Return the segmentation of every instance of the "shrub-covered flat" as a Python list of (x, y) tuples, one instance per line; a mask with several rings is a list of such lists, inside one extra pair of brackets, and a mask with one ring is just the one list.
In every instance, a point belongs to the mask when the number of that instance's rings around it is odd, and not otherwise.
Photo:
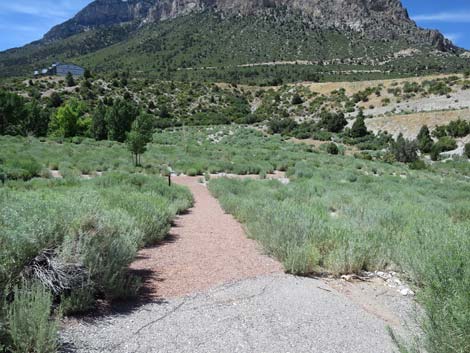
[(222, 179), (210, 181), (210, 189), (219, 199), (226, 211), (233, 214), (246, 225), (250, 236), (262, 243), (267, 252), (281, 260), (288, 271), (299, 274), (329, 273), (344, 274), (387, 269), (402, 271), (416, 287), (419, 301), (425, 312), (421, 326), (426, 335), (420, 348), (428, 352), (467, 352), (470, 345), (470, 185), (468, 181), (442, 177), (430, 172), (414, 171), (400, 172), (390, 165), (339, 157), (333, 158), (318, 154), (313, 161), (298, 163), (290, 172), (293, 181), (287, 186), (275, 181), (246, 181)]
[(49, 313), (52, 307), (56, 308), (54, 315), (85, 312), (92, 309), (97, 298), (112, 300), (134, 296), (139, 287), (138, 279), (129, 273), (128, 266), (135, 258), (138, 250), (144, 246), (163, 240), (174, 217), (191, 206), (192, 197), (188, 190), (175, 186), (170, 188), (163, 179), (138, 174), (110, 173), (102, 177), (87, 181), (70, 178), (59, 180), (36, 179), (29, 182), (15, 181), (0, 189), (0, 292), (8, 298), (0, 304), (0, 351), (6, 348), (13, 352), (52, 352), (57, 344), (57, 324), (49, 319)]

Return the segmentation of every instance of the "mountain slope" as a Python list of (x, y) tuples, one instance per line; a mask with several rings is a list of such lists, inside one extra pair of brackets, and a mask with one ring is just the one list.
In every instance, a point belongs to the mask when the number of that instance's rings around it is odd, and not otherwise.
[(40, 65), (47, 65), (54, 60), (69, 60), (100, 71), (128, 70), (170, 79), (198, 79), (246, 81), (278, 77), (293, 80), (335, 73), (356, 72), (405, 74), (429, 70), (439, 71), (460, 69), (469, 64), (459, 56), (463, 51), (456, 47), (439, 32), (420, 29), (410, 18), (399, 0), (231, 0), (96, 0), (70, 20), (52, 29), (42, 40), (20, 48), (0, 53), (0, 75), (27, 74)]
[(89, 29), (132, 21), (142, 24), (149, 23), (155, 23), (189, 14), (212, 10), (228, 16), (251, 16), (271, 10), (289, 10), (293, 12), (302, 13), (305, 21), (321, 29), (335, 29), (366, 34), (370, 38), (396, 40), (399, 36), (406, 35), (412, 42), (431, 45), (442, 51), (451, 51), (456, 49), (451, 42), (446, 39), (439, 32), (419, 29), (410, 19), (406, 10), (399, 0), (333, 0), (329, 1), (319, 0), (169, 0), (96, 0), (80, 12), (72, 19), (61, 25), (55, 27), (44, 36), (44, 41), (51, 41), (55, 39), (62, 39)]

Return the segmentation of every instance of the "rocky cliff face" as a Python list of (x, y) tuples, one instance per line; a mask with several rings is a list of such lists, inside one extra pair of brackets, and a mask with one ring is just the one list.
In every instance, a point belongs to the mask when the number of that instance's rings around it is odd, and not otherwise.
[(45, 35), (43, 41), (48, 42), (65, 38), (74, 34), (98, 27), (118, 24), (128, 22), (133, 22), (139, 26), (146, 24), (174, 18), (196, 12), (212, 10), (226, 16), (239, 16), (258, 15), (281, 10), (287, 13), (295, 13), (300, 14), (310, 23), (322, 29), (337, 29), (341, 31), (352, 31), (361, 33), (370, 38), (394, 40), (400, 38), (406, 38), (409, 42), (424, 45), (430, 45), (441, 51), (453, 51), (458, 49), (438, 31), (420, 29), (409, 17), (400, 0), (126, 0), (96, 0), (81, 11), (72, 19), (55, 27)]

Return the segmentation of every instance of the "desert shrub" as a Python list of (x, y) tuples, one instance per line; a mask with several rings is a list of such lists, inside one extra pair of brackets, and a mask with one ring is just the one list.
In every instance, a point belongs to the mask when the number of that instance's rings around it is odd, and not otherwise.
[(24, 180), (28, 180), (39, 175), (41, 171), (42, 167), (34, 158), (18, 156), (17, 158), (13, 159), (8, 159), (4, 165), (4, 166), (8, 179), (18, 180), (20, 179)]
[(423, 170), (427, 168), (426, 163), (422, 160), (417, 160), (411, 163), (410, 162), (409, 168), (413, 170)]
[(11, 342), (11, 351), (19, 353), (29, 352), (46, 353), (55, 353), (58, 346), (58, 339), (57, 335), (58, 329), (58, 325), (54, 320), (50, 318), (50, 312), (52, 304), (52, 296), (49, 291), (39, 284), (35, 283), (29, 284), (24, 282), (21, 287), (16, 287), (15, 292), (15, 297), (12, 303), (7, 305), (7, 317), (9, 338)]
[(446, 130), (448, 135), (455, 138), (458, 137), (464, 137), (470, 134), (470, 123), (464, 120), (459, 119), (455, 121), (451, 121), (446, 127)]
[(293, 95), (291, 103), (294, 105), (298, 105), (303, 104), (303, 100), (301, 96), (298, 94), (294, 94), (294, 97)]
[[(220, 179), (210, 181), (209, 188), (225, 209), (246, 225), (249, 235), (260, 242), (268, 253), (278, 258), (289, 272), (302, 274), (315, 272), (339, 274), (390, 268), (405, 272), (418, 293), (417, 298), (425, 313), (420, 318), (421, 328), (424, 333), (419, 348), (433, 353), (450, 352), (465, 352), (470, 343), (470, 310), (469, 304), (470, 282), (470, 264), (468, 257), (470, 246), (468, 197), (470, 191), (466, 180), (415, 170), (411, 171), (399, 166), (361, 161), (362, 170), (380, 169), (380, 177), (363, 176), (356, 168), (357, 161), (348, 157), (332, 158), (318, 153), (314, 162), (299, 162), (289, 174), (293, 175), (290, 184), (285, 186), (277, 182), (244, 181)], [(408, 178), (399, 178), (406, 171)]]
[(436, 127), (432, 133), (432, 137), (433, 136), (439, 139), (445, 136), (447, 136), (447, 130), (446, 126), (436, 126)]
[(61, 297), (60, 309), (60, 313), (67, 316), (77, 314), (82, 314), (90, 311), (94, 307), (95, 303), (95, 298), (96, 294), (93, 287), (92, 283), (90, 283), (81, 287), (73, 289), (70, 293)]
[(285, 118), (281, 119), (271, 119), (268, 124), (269, 129), (271, 133), (276, 134), (288, 134), (294, 130), (297, 126), (297, 124), (294, 119), (288, 118)]
[(431, 150), (431, 158), (434, 162), (435, 161), (439, 160), (440, 154), (444, 152), (455, 150), (457, 147), (457, 142), (452, 138), (448, 136), (444, 136), (436, 143), (434, 145)]
[(464, 151), (464, 155), (468, 158), (470, 159), (470, 143), (466, 143), (468, 144), (465, 144)]
[(320, 116), (320, 120), (319, 125), (323, 128), (330, 132), (337, 133), (342, 131), (347, 124), (347, 120), (345, 118), (343, 113), (334, 113), (322, 112)]
[[(122, 298), (132, 295), (136, 292), (135, 279), (131, 278), (127, 271), (127, 267), (133, 260), (142, 241), (142, 233), (131, 217), (122, 211), (110, 211), (86, 216), (81, 220), (80, 225), (74, 236), (77, 248), (80, 248), (78, 255), (90, 273), (90, 277), (97, 287), (106, 297), (111, 299)], [(66, 240), (67, 245), (69, 248), (72, 244)]]
[(331, 141), (333, 134), (327, 131), (317, 131), (313, 133), (312, 138), (316, 140), (323, 141)]
[[(47, 287), (61, 303), (61, 311), (66, 314), (86, 311), (94, 305), (97, 296), (113, 300), (134, 295), (139, 286), (139, 281), (128, 272), (128, 266), (134, 259), (138, 249), (145, 244), (163, 239), (174, 216), (192, 205), (192, 197), (188, 190), (177, 186), (169, 187), (163, 179), (141, 175), (131, 175), (123, 173), (110, 173), (105, 176), (88, 181), (76, 179), (50, 180), (35, 180), (28, 182), (9, 182), (6, 187), (0, 189), (0, 281), (0, 293), (16, 295), (22, 278), (40, 279), (30, 265), (36, 263), (38, 255), (45, 256), (59, 268), (72, 268), (77, 270), (66, 272), (64, 282), (45, 283)], [(0, 314), (5, 307), (2, 297)]]
[(327, 152), (332, 155), (337, 155), (339, 154), (339, 150), (338, 146), (334, 143), (329, 143), (326, 148)]

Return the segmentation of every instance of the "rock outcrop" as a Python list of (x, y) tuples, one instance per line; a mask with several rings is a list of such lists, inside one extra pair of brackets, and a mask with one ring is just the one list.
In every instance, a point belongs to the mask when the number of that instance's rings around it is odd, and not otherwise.
[(45, 35), (43, 41), (48, 42), (66, 38), (74, 34), (89, 30), (94, 28), (132, 22), (140, 26), (203, 11), (213, 11), (228, 16), (239, 16), (258, 15), (270, 12), (284, 11), (288, 13), (294, 13), (301, 14), (309, 23), (322, 29), (336, 29), (342, 31), (352, 31), (361, 33), (372, 39), (395, 40), (399, 38), (405, 38), (411, 43), (432, 46), (441, 51), (456, 51), (456, 47), (438, 31), (420, 29), (412, 20), (400, 0), (126, 0), (96, 0), (86, 7), (70, 20), (55, 27)]

